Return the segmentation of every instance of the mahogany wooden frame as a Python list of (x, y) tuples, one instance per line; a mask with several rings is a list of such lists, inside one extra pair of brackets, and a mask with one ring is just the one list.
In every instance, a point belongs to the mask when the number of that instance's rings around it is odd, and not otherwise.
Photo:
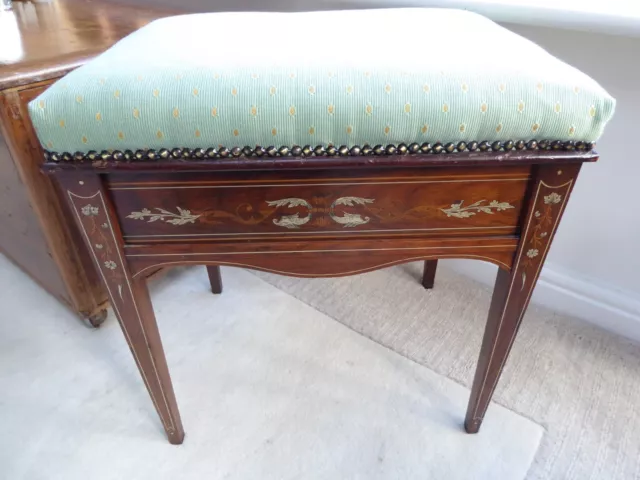
[[(397, 155), (384, 157), (234, 158), (210, 161), (178, 160), (131, 162), (106, 161), (46, 163), (42, 170), (54, 175), (88, 246), (146, 386), (171, 443), (182, 444), (184, 432), (143, 272), (162, 266), (207, 264), (213, 293), (223, 291), (218, 265), (240, 266), (304, 277), (349, 275), (410, 261), (425, 260), (424, 288), (432, 288), (438, 258), (475, 258), (495, 263), (499, 268), (466, 416), (465, 428), (468, 433), (478, 432), (519, 327), (582, 163), (598, 160), (596, 152), (516, 151), (430, 155)], [(140, 209), (153, 201), (156, 210)], [(347, 217), (351, 214), (357, 221), (349, 225)]]

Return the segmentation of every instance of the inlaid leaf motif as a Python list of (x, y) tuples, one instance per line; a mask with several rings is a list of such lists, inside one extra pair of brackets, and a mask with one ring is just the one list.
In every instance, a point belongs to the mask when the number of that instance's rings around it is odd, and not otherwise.
[(330, 216), (336, 223), (341, 224), (344, 228), (353, 227), (368, 223), (370, 221), (370, 217), (366, 216), (364, 217), (359, 214), (348, 213), (346, 212), (341, 216), (336, 215), (334, 211), (335, 206), (341, 205), (346, 206), (365, 205), (374, 203), (375, 199), (364, 198), (360, 197), (347, 196), (345, 197), (340, 197), (333, 202), (330, 208)]
[(311, 219), (311, 215), (304, 217), (300, 218), (298, 213), (291, 215), (283, 216), (279, 219), (273, 219), (273, 223), (279, 226), (291, 229), (296, 229), (305, 224)]
[(283, 207), (285, 206), (290, 207), (303, 206), (310, 209), (312, 208), (310, 204), (305, 200), (300, 198), (286, 198), (272, 201), (266, 201), (269, 206)]
[(448, 208), (441, 208), (440, 210), (445, 213), (447, 217), (466, 218), (473, 216), (480, 212), (482, 213), (491, 214), (513, 208), (516, 208), (507, 202), (500, 202), (496, 200), (491, 201), (488, 205), (483, 205), (487, 200), (481, 200), (464, 207), (464, 201), (460, 201), (459, 203), (454, 203)]
[(159, 220), (174, 225), (183, 225), (189, 223), (194, 223), (201, 215), (192, 214), (190, 210), (184, 209), (178, 206), (177, 208), (178, 212), (177, 214), (169, 211), (165, 209), (156, 207), (154, 212), (146, 208), (144, 208), (139, 211), (132, 212), (126, 217), (138, 220), (146, 220), (148, 224)]
[(334, 221), (340, 224), (344, 227), (355, 227), (364, 224), (368, 223), (370, 221), (370, 217), (363, 217), (359, 214), (355, 214), (345, 213), (341, 218), (332, 214), (331, 216)]
[(374, 203), (374, 199), (363, 198), (359, 197), (352, 197), (349, 196), (345, 197), (341, 197), (337, 199), (334, 203), (335, 206), (339, 205), (352, 206), (355, 204), (361, 205)]

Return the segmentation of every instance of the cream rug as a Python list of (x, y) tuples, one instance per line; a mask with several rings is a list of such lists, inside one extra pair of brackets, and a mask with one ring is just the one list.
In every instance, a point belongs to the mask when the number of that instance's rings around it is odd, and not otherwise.
[[(113, 316), (100, 330), (89, 330), (0, 255), (0, 296), (3, 311), (0, 326), (0, 478), (12, 479), (286, 479), (524, 479), (543, 434), (541, 426), (500, 406), (493, 406), (480, 435), (465, 435), (461, 425), (469, 392), (464, 387), (369, 340), (244, 270), (224, 269), (225, 294), (211, 296), (204, 268), (175, 271), (152, 287), (154, 302), (187, 434), (183, 446), (169, 446)], [(370, 302), (362, 289), (353, 291), (361, 304)], [(336, 297), (337, 304), (350, 297), (345, 291)]]
[[(600, 479), (607, 480), (640, 478), (640, 349), (636, 344), (575, 319), (557, 315), (540, 308), (531, 307), (525, 317), (521, 330), (494, 397), (495, 401), (543, 425), (546, 432), (527, 479)], [(426, 291), (420, 286), (421, 262), (377, 271), (358, 276), (333, 279), (295, 279), (260, 273), (256, 275), (373, 340), (466, 386), (471, 385), (491, 295), (490, 289), (439, 266), (434, 290)], [(491, 422), (488, 417), (481, 430), (482, 435)]]

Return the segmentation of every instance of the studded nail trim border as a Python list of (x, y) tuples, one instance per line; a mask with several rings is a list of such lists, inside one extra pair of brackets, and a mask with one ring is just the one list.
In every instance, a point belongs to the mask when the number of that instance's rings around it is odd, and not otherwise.
[(304, 146), (258, 147), (208, 148), (180, 148), (152, 150), (118, 150), (97, 152), (95, 151), (70, 153), (66, 152), (44, 151), (45, 161), (57, 162), (109, 161), (148, 161), (178, 159), (211, 160), (223, 158), (268, 158), (283, 157), (384, 156), (414, 154), (450, 154), (466, 152), (501, 152), (529, 150), (580, 151), (591, 151), (596, 144), (592, 142), (575, 141), (521, 140), (519, 141), (472, 142), (446, 143), (399, 144), (379, 145), (372, 147), (368, 145), (361, 146)]

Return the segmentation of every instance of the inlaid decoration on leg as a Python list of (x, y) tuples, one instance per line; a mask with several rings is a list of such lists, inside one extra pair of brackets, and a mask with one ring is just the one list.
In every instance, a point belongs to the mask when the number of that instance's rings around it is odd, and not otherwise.
[(579, 170), (579, 164), (566, 167), (560, 175), (553, 167), (538, 167), (537, 174), (518, 248), (511, 272), (501, 269), (498, 273), (467, 412), (465, 423), (466, 430), (470, 433), (476, 433), (479, 429), (510, 351), (535, 286)]
[(153, 403), (160, 417), (170, 442), (176, 444), (182, 443), (184, 434), (155, 318), (144, 278), (133, 279), (130, 273), (121, 247), (114, 231), (114, 217), (104, 196), (98, 175), (84, 175), (79, 182), (63, 181), (62, 186), (68, 188), (66, 192), (70, 206), (108, 292), (111, 303)]

